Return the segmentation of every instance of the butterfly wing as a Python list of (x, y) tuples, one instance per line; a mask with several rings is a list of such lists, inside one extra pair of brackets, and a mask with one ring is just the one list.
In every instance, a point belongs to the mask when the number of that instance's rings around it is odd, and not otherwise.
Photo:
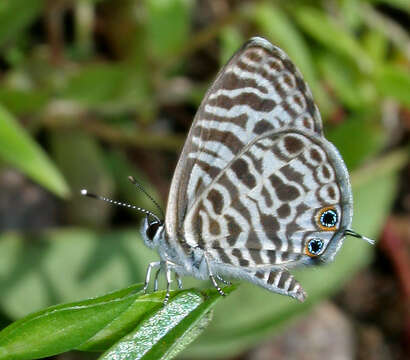
[[(193, 203), (186, 216), (183, 226), (183, 237), (191, 248), (200, 247), (213, 258), (216, 263), (229, 265), (236, 269), (241, 268), (254, 268), (267, 269), (289, 267), (312, 262), (312, 257), (306, 252), (307, 242), (318, 237), (323, 243), (323, 250), (320, 259), (324, 261), (330, 261), (340, 247), (344, 232), (351, 225), (352, 211), (351, 190), (347, 171), (337, 150), (324, 138), (302, 130), (288, 129), (270, 132), (257, 138), (249, 144), (213, 179), (211, 183)], [(321, 225), (320, 214), (327, 209), (331, 209), (336, 215), (335, 225), (328, 227)]]
[(176, 247), (185, 245), (182, 230), (185, 217), (192, 207), (194, 202), (211, 183), (214, 178), (250, 143), (256, 138), (267, 132), (288, 127), (300, 128), (322, 137), (322, 124), (319, 112), (313, 101), (312, 95), (301, 74), (283, 51), (261, 38), (253, 38), (239, 50), (219, 73), (204, 98), (193, 122), (174, 174), (168, 200), (165, 224), (168, 241), (174, 241)]

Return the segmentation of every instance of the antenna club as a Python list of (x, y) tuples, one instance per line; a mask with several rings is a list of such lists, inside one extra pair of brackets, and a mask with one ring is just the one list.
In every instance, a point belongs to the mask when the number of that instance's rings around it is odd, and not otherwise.
[(345, 235), (349, 235), (354, 237), (359, 238), (367, 242), (372, 245), (376, 244), (374, 243), (376, 242), (372, 239), (366, 237), (357, 233), (354, 231), (350, 229), (348, 229), (344, 231)]
[(145, 209), (126, 203), (125, 203), (108, 198), (89, 192), (85, 189), (80, 190), (81, 195), (82, 195), (101, 200), (115, 205), (133, 209), (144, 213), (155, 218), (157, 222), (161, 223), (161, 220), (153, 213)]
[(362, 236), (362, 239), (368, 242), (369, 244), (374, 245), (375, 245), (375, 240), (368, 238), (364, 236)]

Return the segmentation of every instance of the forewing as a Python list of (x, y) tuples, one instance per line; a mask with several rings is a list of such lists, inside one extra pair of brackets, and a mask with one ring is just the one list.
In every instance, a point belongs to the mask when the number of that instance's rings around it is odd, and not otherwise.
[[(332, 243), (332, 239), (338, 239), (351, 222), (351, 191), (347, 171), (337, 150), (326, 140), (311, 133), (294, 129), (280, 131), (275, 131), (259, 137), (245, 148), (214, 179), (193, 204), (184, 221), (183, 234), (185, 240), (190, 247), (200, 247), (216, 261), (237, 267), (254, 267), (291, 266), (306, 262), (309, 258), (305, 253), (306, 242), (313, 237), (320, 237), (324, 242), (324, 246), (334, 253), (340, 247)], [(321, 210), (330, 207), (338, 213), (338, 219), (334, 229), (324, 229), (319, 226), (318, 219)]]
[(212, 181), (244, 148), (256, 138), (272, 130), (293, 127), (301, 128), (322, 137), (322, 125), (319, 112), (313, 101), (311, 92), (293, 63), (283, 51), (262, 38), (253, 38), (242, 47), (219, 73), (215, 81), (205, 96), (194, 120), (174, 174), (167, 206), (166, 223), (168, 238), (174, 239), (178, 238), (186, 214), (192, 206), (195, 199), (199, 197)]

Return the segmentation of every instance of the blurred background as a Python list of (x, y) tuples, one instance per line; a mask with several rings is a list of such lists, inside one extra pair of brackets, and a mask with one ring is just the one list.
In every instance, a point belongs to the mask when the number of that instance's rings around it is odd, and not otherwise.
[[(239, 360), (292, 359), (407, 359), (410, 354), (410, 170), (409, 161), (410, 99), (410, 2), (406, 0), (348, 0), (298, 1), (202, 0), (1, 0), (0, 5), (0, 328), (29, 313), (53, 304), (84, 299), (143, 281), (146, 264), (157, 259), (157, 255), (144, 247), (139, 235), (140, 215), (79, 196), (81, 188), (156, 211), (151, 204), (126, 178), (133, 174), (161, 204), (165, 204), (174, 167), (198, 105), (218, 70), (249, 37), (259, 35), (282, 47), (300, 69), (311, 88), (322, 114), (326, 137), (339, 148), (351, 172), (355, 203), (354, 230), (379, 240), (374, 248), (355, 238), (347, 238), (334, 264), (319, 268), (298, 270), (296, 276), (310, 295), (304, 304), (246, 284), (218, 304), (210, 327), (180, 356), (189, 359), (235, 359)], [(52, 359), (94, 359), (98, 355), (75, 352), (57, 356)], [(210, 286), (187, 279), (187, 286)]]

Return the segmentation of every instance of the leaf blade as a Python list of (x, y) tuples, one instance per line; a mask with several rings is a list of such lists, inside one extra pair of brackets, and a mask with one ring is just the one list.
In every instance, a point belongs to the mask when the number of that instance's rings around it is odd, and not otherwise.
[(131, 292), (142, 288), (141, 284), (96, 298), (83, 301), (54, 306), (29, 315), (5, 328), (0, 333), (0, 359), (11, 359), (19, 360), (36, 358), (54, 355), (71, 349), (86, 340), (130, 305), (133, 300), (133, 296), (127, 296)]
[(40, 147), (33, 141), (25, 130), (12, 115), (5, 108), (0, 105), (0, 157), (10, 164), (18, 168), (28, 176), (55, 194), (64, 198), (69, 195), (69, 190), (68, 186), (60, 172), (51, 161)]

